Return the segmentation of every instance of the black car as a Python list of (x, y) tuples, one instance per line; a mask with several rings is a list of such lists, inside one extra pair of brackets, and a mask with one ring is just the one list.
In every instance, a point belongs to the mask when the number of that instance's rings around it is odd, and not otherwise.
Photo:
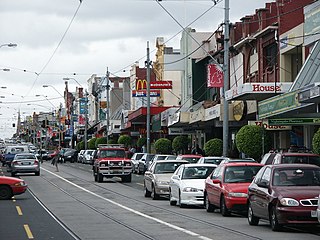
[(78, 153), (78, 151), (74, 149), (70, 149), (70, 150), (65, 151), (61, 157), (63, 162), (67, 162), (68, 161), (72, 163), (76, 161), (77, 161)]

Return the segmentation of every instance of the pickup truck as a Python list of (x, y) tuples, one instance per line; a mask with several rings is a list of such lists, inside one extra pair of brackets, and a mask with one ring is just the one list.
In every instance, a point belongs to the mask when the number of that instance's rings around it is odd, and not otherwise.
[(103, 182), (104, 177), (109, 178), (116, 177), (120, 177), (123, 182), (131, 182), (132, 175), (132, 164), (131, 159), (127, 158), (126, 150), (123, 145), (119, 144), (99, 144), (97, 151), (94, 157), (93, 170), (94, 180), (97, 182)]

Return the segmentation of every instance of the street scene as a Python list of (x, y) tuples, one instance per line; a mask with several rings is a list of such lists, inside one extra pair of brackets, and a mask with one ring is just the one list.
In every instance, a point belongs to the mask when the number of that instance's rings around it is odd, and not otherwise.
[(27, 4), (3, 0), (0, 4), (0, 22), (13, 25), (0, 24), (3, 33), (0, 39), (0, 211), (0, 239), (120, 239), (150, 239), (154, 240), (181, 239), (214, 240), (219, 239), (317, 239), (320, 235), (320, 79), (320, 0), (287, 1), (281, 0), (208, 0), (92, 1), (78, 0), (53, 2), (32, 0)]

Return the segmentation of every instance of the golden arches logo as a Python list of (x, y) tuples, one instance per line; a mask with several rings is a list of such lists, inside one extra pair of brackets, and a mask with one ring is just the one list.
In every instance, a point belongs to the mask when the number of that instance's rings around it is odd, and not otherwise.
[(145, 90), (147, 87), (147, 82), (144, 78), (143, 80), (141, 79), (137, 80), (136, 81), (136, 89), (137, 91), (141, 90)]

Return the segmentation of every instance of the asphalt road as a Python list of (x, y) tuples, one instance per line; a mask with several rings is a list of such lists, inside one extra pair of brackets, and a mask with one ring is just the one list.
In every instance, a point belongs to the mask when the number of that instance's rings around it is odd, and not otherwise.
[[(49, 162), (45, 162), (42, 166), (40, 177), (29, 175), (20, 176), (27, 182), (30, 191), (15, 197), (16, 201), (0, 201), (0, 239), (99, 239), (124, 240), (136, 239), (140, 240), (149, 239), (165, 240), (172, 239), (178, 240), (199, 239), (206, 240), (225, 239), (269, 239), (312, 240), (320, 238), (320, 226), (297, 228), (289, 228), (282, 232), (273, 232), (267, 222), (262, 222), (257, 226), (250, 226), (244, 216), (222, 217), (219, 212), (207, 213), (203, 208), (195, 207), (180, 208), (176, 206), (170, 206), (168, 199), (154, 200), (144, 197), (143, 190), (143, 177), (135, 174), (131, 183), (123, 184), (116, 179), (105, 180), (102, 184), (94, 182), (90, 166), (76, 163), (59, 164), (59, 173)], [(24, 227), (27, 223), (34, 238), (29, 237)], [(18, 215), (16, 206), (20, 206), (24, 216)], [(39, 199), (48, 211), (43, 208), (35, 198)], [(59, 224), (53, 216), (63, 223)]]

